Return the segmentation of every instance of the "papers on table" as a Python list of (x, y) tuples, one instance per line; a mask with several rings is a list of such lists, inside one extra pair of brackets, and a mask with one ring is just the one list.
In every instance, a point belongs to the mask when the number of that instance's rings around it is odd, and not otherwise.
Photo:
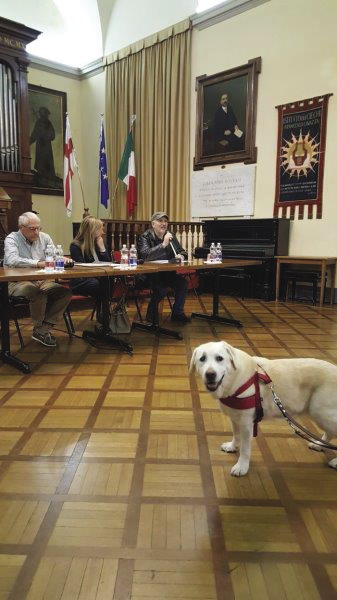
[[(152, 263), (163, 264), (167, 264), (171, 261), (167, 260), (153, 260), (155, 261), (149, 261)], [(182, 260), (176, 263), (177, 264), (190, 262), (187, 260)]]
[(169, 263), (169, 260), (153, 260), (155, 261), (151, 261), (149, 262), (160, 264), (165, 264)]
[(218, 262), (220, 261), (209, 260), (203, 261), (204, 263), (205, 264), (221, 264), (222, 261)]
[(94, 267), (94, 268), (107, 266), (112, 267), (118, 267), (122, 266), (118, 263), (106, 262), (101, 261), (99, 262), (85, 263), (75, 262), (75, 266), (86, 267)]

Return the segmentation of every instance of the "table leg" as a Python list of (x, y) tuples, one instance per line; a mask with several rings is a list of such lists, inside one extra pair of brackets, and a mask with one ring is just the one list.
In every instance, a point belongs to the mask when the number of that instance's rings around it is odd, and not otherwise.
[[(178, 332), (174, 330), (162, 327), (159, 324), (158, 306), (158, 302), (154, 298), (153, 307), (153, 318), (152, 323), (143, 323), (136, 321), (132, 322), (132, 327), (136, 329), (140, 329), (151, 333), (167, 335), (167, 336), (172, 337), (179, 340), (183, 339), (182, 335)], [(151, 286), (152, 290), (152, 294), (154, 294), (154, 288), (155, 290), (154, 281), (154, 277), (159, 276), (154, 274), (151, 278), (152, 281)]]
[(332, 305), (334, 302), (334, 290), (336, 275), (336, 262), (334, 262), (334, 263), (330, 265), (331, 273), (331, 279), (330, 286), (331, 284), (330, 291), (330, 304)]
[(122, 350), (132, 355), (133, 349), (132, 345), (116, 336), (112, 335), (109, 322), (110, 318), (110, 286), (109, 277), (100, 277), (99, 280), (101, 288), (102, 304), (102, 326), (100, 327), (96, 326), (94, 330), (84, 330), (81, 337), (85, 340), (92, 341), (99, 340), (112, 345), (119, 346), (121, 350)]
[(321, 266), (321, 277), (320, 294), (319, 307), (323, 306), (324, 296), (325, 281), (326, 267), (326, 262), (324, 261), (322, 261)]
[(31, 372), (29, 365), (11, 354), (10, 347), (9, 317), (8, 283), (8, 282), (2, 282), (0, 285), (0, 301), (1, 313), (0, 317), (1, 327), (1, 357), (4, 362), (9, 364), (26, 374)]
[(211, 315), (203, 313), (192, 313), (191, 316), (208, 320), (222, 323), (239, 327), (242, 327), (243, 325), (240, 321), (233, 319), (223, 317), (219, 316), (218, 312), (219, 308), (219, 289), (220, 273), (220, 269), (216, 269), (215, 272), (213, 292), (213, 311)]
[(279, 299), (279, 295), (280, 279), (280, 264), (279, 259), (277, 259), (276, 274), (276, 301), (280, 300)]

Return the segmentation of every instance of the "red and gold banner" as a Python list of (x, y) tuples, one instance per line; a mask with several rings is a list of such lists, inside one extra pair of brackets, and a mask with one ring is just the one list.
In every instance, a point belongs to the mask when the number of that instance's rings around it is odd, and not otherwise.
[(313, 218), (313, 206), (317, 205), (316, 218), (322, 218), (322, 196), (325, 150), (327, 109), (329, 97), (333, 94), (328, 94), (321, 96), (282, 105), (276, 107), (278, 111), (278, 140), (276, 174), (276, 184), (274, 210), (274, 217), (287, 217), (287, 207), (290, 207), (290, 219), (295, 217), (295, 209), (298, 205), (298, 218), (303, 219), (305, 205), (308, 205), (308, 218)]

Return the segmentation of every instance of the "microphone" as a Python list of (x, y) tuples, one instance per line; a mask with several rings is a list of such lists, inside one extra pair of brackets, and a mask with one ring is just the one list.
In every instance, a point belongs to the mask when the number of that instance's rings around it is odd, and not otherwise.
[(171, 240), (169, 243), (174, 254), (174, 259), (172, 259), (172, 261), (180, 263), (183, 259), (183, 256), (181, 255), (178, 256), (178, 253), (177, 253), (175, 248)]
[[(174, 255), (174, 259), (172, 259), (172, 261), (175, 260), (180, 260), (178, 259), (177, 258), (178, 254), (177, 253), (173, 243), (171, 239), (169, 243), (169, 244), (172, 250)], [(166, 233), (172, 233), (168, 231), (167, 231)]]
[(169, 243), (171, 247), (171, 248), (173, 251), (175, 258), (177, 255), (176, 251), (171, 241)]
[[(169, 243), (170, 246), (174, 254), (175, 257), (177, 254), (176, 250), (173, 243), (173, 238), (172, 238)], [(165, 233), (170, 233), (172, 235), (170, 231), (166, 230), (168, 231)]]

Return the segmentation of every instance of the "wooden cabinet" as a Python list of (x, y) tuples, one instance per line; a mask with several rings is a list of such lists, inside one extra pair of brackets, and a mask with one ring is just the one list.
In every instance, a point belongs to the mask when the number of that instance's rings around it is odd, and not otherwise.
[(7, 217), (8, 231), (17, 229), (17, 219), (20, 214), (32, 208), (31, 196), (32, 174), (31, 175), (28, 117), (28, 94), (27, 71), (29, 60), (25, 45), (36, 39), (40, 32), (15, 22), (0, 17), (0, 185), (11, 199), (10, 207)]

